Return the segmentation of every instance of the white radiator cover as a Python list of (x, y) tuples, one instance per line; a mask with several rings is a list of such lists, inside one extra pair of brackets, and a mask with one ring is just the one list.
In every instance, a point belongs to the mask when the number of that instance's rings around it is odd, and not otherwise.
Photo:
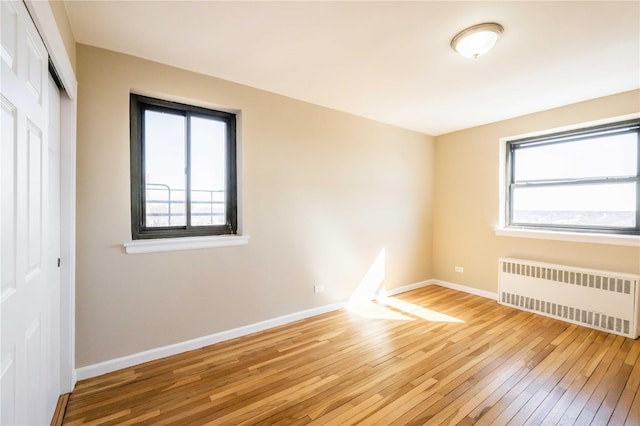
[(569, 322), (633, 338), (640, 336), (639, 328), (640, 324), (638, 303), (640, 276), (636, 275), (568, 266), (510, 258), (499, 258), (499, 285), (498, 302), (501, 304), (559, 319)]

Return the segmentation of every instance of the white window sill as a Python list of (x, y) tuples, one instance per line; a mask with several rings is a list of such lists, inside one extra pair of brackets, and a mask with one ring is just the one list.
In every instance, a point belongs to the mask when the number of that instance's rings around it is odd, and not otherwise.
[(237, 246), (248, 244), (249, 236), (231, 235), (222, 235), (218, 236), (191, 237), (138, 240), (131, 241), (123, 244), (127, 254), (135, 254), (161, 252), (185, 250), (220, 247)]
[(640, 236), (630, 235), (601, 234), (554, 231), (544, 231), (524, 229), (506, 228), (496, 228), (495, 232), (497, 236), (524, 238), (538, 239), (562, 241), (611, 245), (616, 245), (636, 247), (640, 247)]

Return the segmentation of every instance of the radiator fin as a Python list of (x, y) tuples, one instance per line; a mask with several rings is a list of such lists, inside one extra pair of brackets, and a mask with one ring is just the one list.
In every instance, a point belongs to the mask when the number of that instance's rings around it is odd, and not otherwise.
[(570, 284), (600, 289), (627, 294), (631, 294), (631, 281), (602, 275), (591, 274), (571, 272), (566, 270), (527, 265), (511, 262), (502, 262), (502, 271), (507, 273), (524, 276), (548, 280)]
[(628, 320), (591, 311), (587, 311), (572, 307), (548, 302), (541, 300), (503, 292), (501, 296), (502, 303), (526, 310), (542, 312), (554, 317), (578, 322), (593, 327), (604, 329), (608, 331), (626, 334), (630, 334), (630, 321)]

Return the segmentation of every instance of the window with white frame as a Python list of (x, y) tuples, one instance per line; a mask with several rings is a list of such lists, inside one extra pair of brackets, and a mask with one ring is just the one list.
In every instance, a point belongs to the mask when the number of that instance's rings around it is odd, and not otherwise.
[(640, 231), (640, 120), (636, 119), (605, 125), (509, 141), (506, 145), (506, 181), (505, 226), (509, 228), (639, 235)]
[(193, 106), (132, 94), (130, 98), (131, 130), (131, 197), (132, 239), (165, 238), (237, 234), (236, 116), (232, 113)]

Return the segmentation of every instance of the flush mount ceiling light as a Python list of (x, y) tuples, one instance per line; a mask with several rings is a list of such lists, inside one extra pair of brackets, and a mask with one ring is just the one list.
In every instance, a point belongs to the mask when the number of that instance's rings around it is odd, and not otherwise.
[(495, 44), (500, 37), (504, 29), (500, 24), (494, 23), (482, 23), (463, 30), (454, 37), (451, 42), (451, 47), (462, 56), (475, 59), (489, 51)]

